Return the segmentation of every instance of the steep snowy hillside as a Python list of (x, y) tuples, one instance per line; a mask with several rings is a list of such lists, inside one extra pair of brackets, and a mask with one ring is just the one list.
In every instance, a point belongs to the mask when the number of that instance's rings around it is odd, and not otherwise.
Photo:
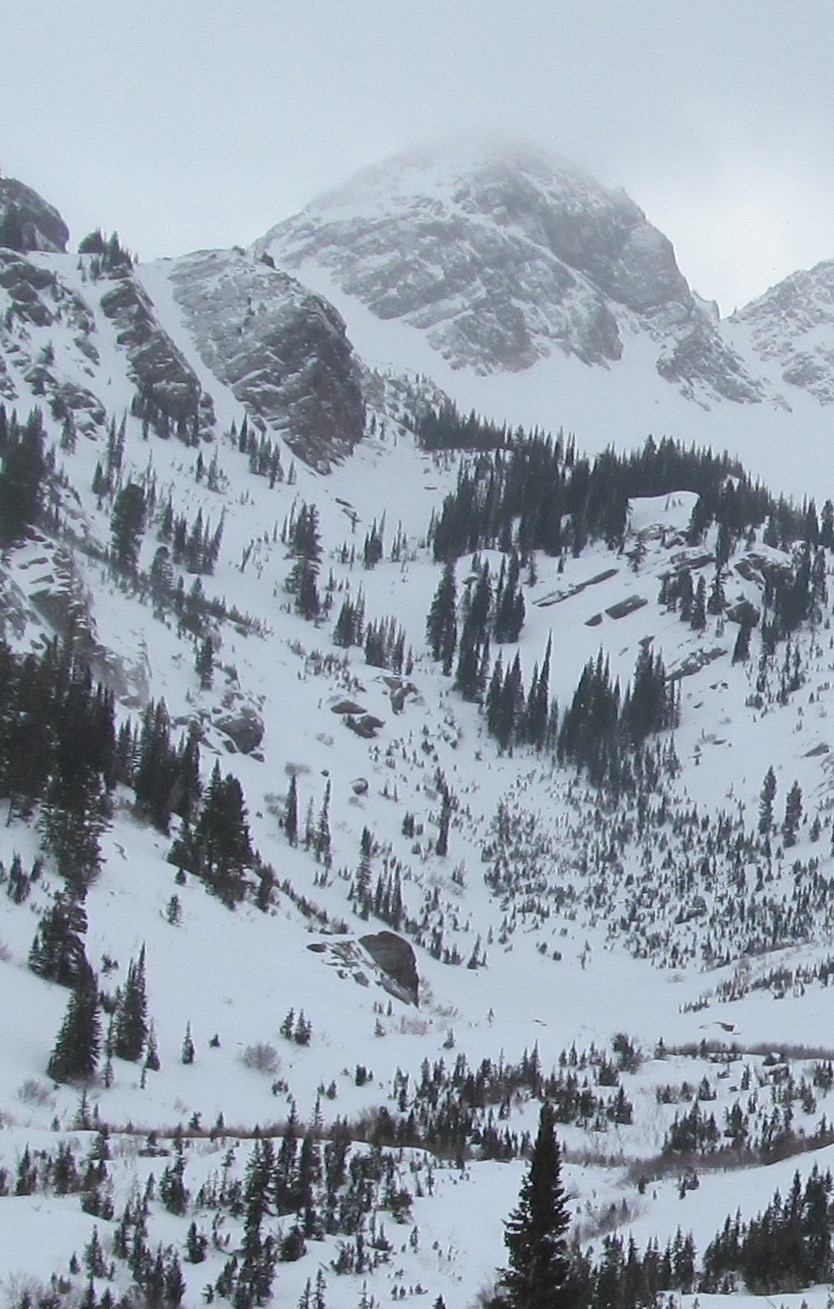
[[(515, 1205), (543, 1099), (556, 1111), (571, 1219), (594, 1309), (608, 1306), (633, 1234), (647, 1287), (622, 1305), (750, 1287), (771, 1296), (799, 1287), (813, 1309), (827, 1305), (825, 1247), (752, 1283), (739, 1229), (735, 1252), (709, 1245), (738, 1209), (745, 1224), (797, 1181), (793, 1218), (810, 1228), (834, 1151), (832, 755), (832, 504), (796, 506), (755, 486), (734, 463), (652, 440), (632, 456), (586, 461), (580, 440), (503, 432), (460, 417), (431, 383), (362, 368), (336, 311), (255, 254), (209, 252), (135, 269), (117, 243), (97, 237), (82, 254), (2, 249), (0, 454), (0, 799), (0, 1288), (14, 1307), (132, 1304), (273, 1303), (346, 1309), (420, 1297), (453, 1309), (471, 1305), (506, 1261), (502, 1223)], [(605, 384), (634, 348), (655, 373), (657, 323), (688, 295), (666, 247), (630, 203), (563, 175), (560, 194), (594, 195), (603, 238), (574, 255), (574, 285), (615, 303), (644, 325), (608, 370), (561, 359)], [(638, 273), (635, 246), (648, 247), (659, 282)]]

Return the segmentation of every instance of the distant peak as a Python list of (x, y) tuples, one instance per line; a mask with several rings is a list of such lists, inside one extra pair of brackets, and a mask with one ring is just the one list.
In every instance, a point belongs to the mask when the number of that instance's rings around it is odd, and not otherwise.
[(430, 197), (470, 178), (475, 179), (494, 172), (523, 174), (540, 184), (569, 183), (584, 190), (607, 194), (606, 189), (589, 174), (528, 139), (491, 132), (473, 130), (429, 139), (356, 172), (343, 183), (318, 196), (308, 208), (320, 210), (348, 207), (378, 196), (406, 198), (416, 195)]

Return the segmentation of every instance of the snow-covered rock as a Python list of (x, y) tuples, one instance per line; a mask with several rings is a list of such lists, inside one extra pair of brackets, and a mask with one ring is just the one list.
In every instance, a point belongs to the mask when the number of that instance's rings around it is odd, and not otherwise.
[(176, 261), (170, 274), (175, 294), (204, 363), (261, 422), (279, 431), (294, 452), (314, 467), (326, 470), (334, 460), (347, 455), (364, 434), (364, 410), (359, 367), (338, 312), (323, 299), (307, 291), (297, 281), (274, 268), (269, 259), (257, 259), (236, 250), (199, 252)]
[(325, 268), (343, 291), (361, 301), (381, 320), (399, 320), (423, 332), (432, 348), (453, 366), (485, 374), (526, 369), (556, 351), (574, 355), (587, 364), (611, 366), (622, 357), (626, 338), (644, 333), (656, 344), (659, 372), (689, 394), (699, 387), (711, 395), (744, 402), (762, 399), (762, 390), (722, 339), (713, 315), (691, 291), (676, 262), (672, 245), (623, 190), (610, 191), (585, 174), (528, 146), (487, 146), (457, 154), (428, 152), (404, 154), (360, 174), (269, 231), (256, 245), (303, 278), (311, 262)]

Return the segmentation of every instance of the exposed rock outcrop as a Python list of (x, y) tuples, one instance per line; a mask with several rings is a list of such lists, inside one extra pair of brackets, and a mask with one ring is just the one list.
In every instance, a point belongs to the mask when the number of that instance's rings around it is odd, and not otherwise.
[(416, 1005), (419, 1001), (419, 977), (414, 950), (408, 942), (392, 931), (384, 930), (378, 933), (366, 935), (360, 938), (360, 943), (389, 979), (394, 993)]
[(281, 435), (299, 458), (325, 472), (334, 461), (349, 454), (364, 433), (364, 408), (360, 370), (340, 317), (332, 306), (265, 261), (235, 250), (200, 252), (176, 261), (171, 276), (176, 296), (204, 363), (258, 418)]
[[(0, 249), (0, 344), (6, 358), (0, 357), (0, 395), (9, 400), (17, 399), (19, 390), (28, 389), (35, 397), (47, 399), (56, 418), (72, 415), (78, 428), (87, 429), (103, 424), (106, 416), (104, 406), (92, 390), (61, 373), (55, 361), (51, 339), (39, 346), (37, 329), (63, 328), (70, 332), (78, 372), (89, 377), (99, 357), (95, 339), (95, 319), (86, 301), (56, 273), (33, 262), (24, 255), (8, 249)], [(23, 388), (15, 385), (12, 367), (18, 372)]]
[(153, 403), (175, 425), (183, 426), (191, 434), (195, 424), (198, 432), (208, 434), (215, 422), (212, 398), (205, 393), (193, 368), (158, 321), (150, 298), (130, 272), (126, 270), (113, 275), (114, 285), (101, 296), (101, 305), (106, 316), (117, 326), (117, 342), (127, 351), (130, 376), (142, 396)]
[(40, 250), (58, 252), (65, 252), (70, 232), (58, 210), (48, 203), (35, 191), (16, 179), (0, 177), (0, 245), (5, 245), (20, 252)]
[(728, 324), (729, 330), (737, 329), (740, 341), (746, 338), (763, 363), (775, 366), (781, 381), (811, 394), (822, 404), (834, 403), (834, 260), (826, 260), (811, 269), (795, 272), (747, 306), (733, 315)]

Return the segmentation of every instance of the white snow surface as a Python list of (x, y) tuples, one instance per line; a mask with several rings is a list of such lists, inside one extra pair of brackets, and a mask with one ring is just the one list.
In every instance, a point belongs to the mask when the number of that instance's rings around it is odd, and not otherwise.
[[(715, 1084), (717, 1121), (736, 1096), (745, 1064), (765, 1101), (771, 1093), (765, 1053), (784, 1053), (799, 1078), (832, 1043), (834, 989), (821, 985), (754, 989), (728, 1004), (717, 995), (721, 983), (827, 958), (830, 933), (705, 970), (699, 957), (663, 967), (628, 945), (626, 927), (580, 900), (529, 921), (485, 886), (482, 852), (502, 800), (548, 837), (551, 885), (584, 884), (578, 831), (589, 847), (610, 822), (571, 773), (525, 750), (500, 757), (476, 707), (463, 703), (425, 650), (425, 618), (441, 572), (423, 543), (431, 514), (456, 481), (457, 456), (429, 457), (390, 410), (344, 464), (326, 478), (296, 463), (293, 483), (255, 478), (225, 430), (244, 410), (198, 360), (161, 263), (140, 272), (161, 321), (213, 395), (219, 425), (205, 462), (216, 452), (222, 478), (215, 492), (195, 477), (196, 452), (176, 441), (142, 440), (140, 423), (129, 417), (123, 479), (154, 476), (161, 500), (171, 489), (177, 511), (225, 522), (220, 565), (202, 586), (259, 623), (261, 634), (218, 623), (215, 685), (199, 690), (192, 642), (80, 549), (69, 567), (54, 539), (41, 535), (4, 559), (4, 592), (21, 597), (27, 620), (16, 647), (33, 650), (52, 632), (30, 600), (39, 590), (74, 585), (85, 599), (91, 631), (123, 677), (118, 717), (136, 716), (149, 697), (164, 697), (175, 725), (200, 720), (204, 780), (217, 757), (244, 785), (254, 845), (279, 876), (328, 915), (337, 931), (304, 916), (280, 886), (268, 914), (247, 903), (230, 912), (193, 878), (179, 886), (166, 856), (172, 839), (136, 822), (127, 792), (118, 792), (100, 875), (88, 893), (87, 954), (112, 992), (145, 945), (150, 1008), (162, 1063), (157, 1073), (115, 1059), (113, 1084), (87, 1088), (89, 1110), (110, 1127), (116, 1208), (163, 1163), (139, 1154), (148, 1133), (188, 1130), (186, 1179), (192, 1195), (236, 1142), (236, 1167), (243, 1172), (253, 1129), (282, 1126), (294, 1099), (302, 1122), (310, 1121), (321, 1089), (325, 1124), (388, 1104), (398, 1067), (416, 1083), (424, 1060), (518, 1060), (535, 1046), (546, 1073), (569, 1048), (610, 1050), (614, 1034), (627, 1032), (644, 1054), (638, 1071), (622, 1075), (635, 1120), (601, 1130), (564, 1127), (565, 1174), (576, 1224), (596, 1250), (614, 1207), (619, 1231), (643, 1244), (691, 1228), (700, 1251), (735, 1209), (752, 1218), (798, 1170), (830, 1166), (832, 1146), (769, 1165), (702, 1172), (700, 1188), (680, 1200), (675, 1172), (638, 1193), (634, 1167), (651, 1169), (679, 1105), (658, 1102), (658, 1087), (718, 1077), (703, 1041), (735, 1043), (741, 1052)], [(773, 893), (789, 895), (793, 860), (816, 858), (831, 877), (830, 831), (811, 841), (810, 819), (828, 822), (834, 791), (828, 706), (834, 661), (828, 618), (796, 639), (808, 680), (786, 703), (754, 708), (756, 664), (731, 664), (734, 624), (696, 634), (657, 603), (659, 585), (689, 521), (694, 496), (682, 493), (632, 503), (627, 549), (620, 555), (597, 543), (564, 563), (538, 557), (519, 648), (526, 679), (552, 637), (551, 692), (564, 708), (586, 663), (602, 649), (624, 688), (643, 642), (651, 641), (671, 671), (704, 649), (713, 660), (682, 681), (675, 804), (734, 813), (755, 828), (763, 774), (774, 763), (780, 806), (795, 777), (802, 787), (807, 818), (796, 849), (773, 857)], [(311, 264), (299, 279), (335, 302), (363, 359), (374, 367), (428, 374), (462, 405), (503, 420), (575, 431), (580, 449), (629, 448), (651, 433), (733, 449), (776, 490), (827, 498), (831, 441), (826, 411), (803, 391), (789, 405), (697, 407), (656, 377), (644, 339), (629, 340), (623, 365), (606, 371), (554, 356), (522, 374), (484, 377), (446, 367), (417, 330), (379, 321)], [(415, 1196), (407, 1225), (386, 1222), (393, 1258), (362, 1278), (331, 1271), (337, 1240), (310, 1241), (303, 1260), (278, 1266), (274, 1303), (295, 1305), (308, 1278), (324, 1267), (330, 1309), (352, 1308), (366, 1285), (378, 1304), (398, 1288), (463, 1309), (503, 1263), (502, 1223), (515, 1203), (525, 1164), (440, 1158), (429, 1195), (424, 1152), (404, 1151), (398, 1167)], [(0, 891), (0, 1162), (13, 1182), (20, 1155), (69, 1141), (83, 1157), (94, 1135), (78, 1127), (79, 1089), (53, 1085), (44, 1072), (68, 995), (26, 968), (38, 914), (60, 883), (50, 864), (21, 907)], [(405, 906), (416, 918), (434, 895), (462, 965), (445, 964), (417, 945), (420, 1007), (390, 997), (369, 957), (354, 967), (335, 966), (331, 946), (385, 926), (358, 919), (349, 896), (364, 827), (402, 863)], [(25, 1286), (66, 1272), (97, 1226), (106, 1246), (114, 1225), (81, 1212), (77, 1196), (0, 1197), (0, 1287), (12, 1304)], [(100, 292), (67, 257), (39, 255), (90, 306), (99, 361), (79, 353), (71, 325), (32, 330), (29, 349), (51, 343), (59, 372), (92, 388), (118, 419), (131, 403), (123, 350), (98, 303)], [(362, 588), (368, 618), (397, 617), (413, 651), (412, 692), (396, 713), (384, 673), (331, 642), (340, 601)], [(289, 612), (282, 524), (302, 502), (316, 503), (322, 524), (322, 587), (332, 574), (334, 612), (316, 628)], [(64, 507), (77, 535), (107, 546), (110, 506), (89, 489), (107, 437), (100, 429), (56, 455), (73, 490)], [(330, 785), (333, 862), (327, 876), (308, 850), (288, 846), (279, 821), (292, 772), (298, 779), (301, 819)], [(225, 706), (254, 705), (266, 728), (260, 757), (234, 754), (216, 723)], [(0, 855), (7, 870), (16, 851), (29, 868), (38, 850), (37, 827), (16, 821), (0, 829)], [(185, 1265), (187, 1309), (196, 1309), (227, 1256), (213, 1249), (204, 1265)], [(440, 768), (458, 800), (447, 857), (435, 855)], [(350, 731), (332, 706), (346, 695), (383, 722), (371, 742)], [(183, 1242), (186, 1224), (153, 1205), (151, 1241)], [(360, 566), (364, 533), (384, 519), (385, 558), (371, 571)], [(284, 1040), (278, 1028), (291, 1007), (313, 1024), (309, 1048)], [(520, 1096), (509, 1112), (513, 1131), (534, 1131), (539, 1106)], [(261, 1043), (275, 1049), (274, 1069), (247, 1067), (245, 1052)], [(834, 1112), (834, 1094), (820, 1092), (802, 1130)], [(193, 1066), (179, 1061), (187, 1023), (197, 1046)], [(734, 572), (731, 598), (753, 597), (752, 585)], [(646, 603), (620, 619), (607, 612), (635, 596)], [(148, 568), (157, 542), (149, 525), (139, 565)], [(479, 937), (488, 966), (465, 967)], [(825, 1287), (802, 1293), (812, 1309), (826, 1304)], [(182, 922), (167, 922), (166, 908), (176, 892)], [(471, 570), (471, 556), (457, 565), (459, 589)], [(389, 556), (397, 530), (406, 544), (396, 561)], [(406, 813), (423, 833), (402, 834)], [(495, 576), (500, 555), (484, 552)], [(357, 1065), (372, 1071), (358, 1086)]]

